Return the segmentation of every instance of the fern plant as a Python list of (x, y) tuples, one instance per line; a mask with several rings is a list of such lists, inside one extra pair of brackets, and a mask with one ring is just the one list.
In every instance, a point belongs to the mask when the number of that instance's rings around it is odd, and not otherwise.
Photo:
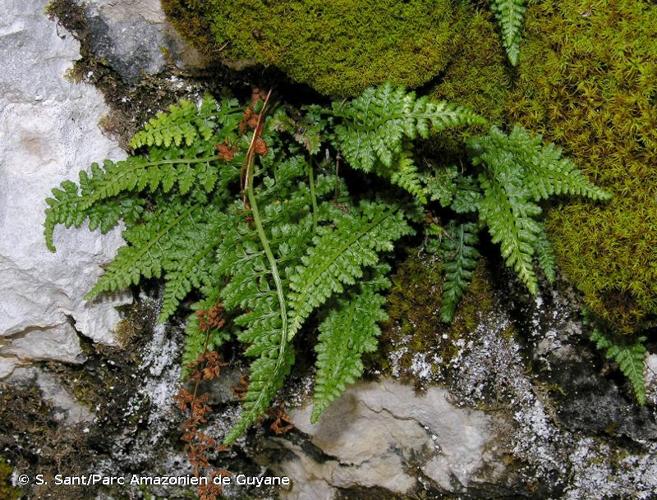
[(591, 333), (591, 339), (599, 350), (604, 352), (606, 358), (616, 362), (620, 370), (630, 383), (638, 403), (645, 406), (646, 400), (646, 393), (645, 380), (644, 376), (647, 352), (644, 344), (646, 339), (645, 337), (639, 337), (630, 341), (626, 339), (618, 339), (598, 328), (594, 328)]
[(502, 42), (510, 62), (514, 66), (517, 64), (518, 60), (524, 14), (526, 10), (526, 0), (491, 0), (491, 8), (497, 20), (502, 36)]
[[(252, 362), (240, 419), (224, 439), (232, 443), (264, 414), (280, 390), (295, 362), (294, 338), (305, 333), (309, 324), (319, 324), (313, 421), (362, 373), (362, 355), (375, 349), (380, 322), (385, 319), (384, 305), (392, 252), (399, 241), (419, 230), (440, 238), (437, 247), (446, 263), (442, 320), (450, 321), (470, 280), (478, 255), (478, 232), (486, 226), (507, 260), (532, 292), (537, 288), (532, 265), (535, 259), (548, 276), (555, 267), (540, 221), (538, 201), (554, 194), (578, 194), (600, 199), (607, 195), (593, 186), (552, 146), (543, 146), (540, 139), (517, 127), (508, 135), (496, 129), (470, 141), (472, 171), (468, 173), (452, 168), (419, 168), (413, 142), (452, 127), (486, 123), (484, 119), (467, 109), (421, 97), (390, 85), (368, 89), (361, 97), (326, 108), (313, 106), (290, 113), (258, 91), (244, 109), (234, 100), (205, 97), (198, 105), (185, 100), (153, 118), (132, 140), (133, 154), (125, 160), (92, 166), (89, 172), (81, 172), (78, 184), (65, 180), (47, 201), (45, 232), (47, 245), (54, 251), (53, 229), (59, 224), (78, 227), (86, 223), (105, 232), (123, 221), (125, 245), (89, 293), (89, 298), (121, 290), (153, 277), (164, 282), (159, 320), (165, 322), (179, 310), (193, 309), (186, 322), (187, 338), (182, 361), (191, 363), (208, 348), (217, 349), (226, 341), (238, 342)], [(354, 196), (331, 159), (341, 155), (353, 169), (386, 179), (400, 191), (363, 192)], [(444, 229), (423, 223), (439, 212), (450, 221)], [(185, 302), (193, 290), (202, 297), (192, 305)]]

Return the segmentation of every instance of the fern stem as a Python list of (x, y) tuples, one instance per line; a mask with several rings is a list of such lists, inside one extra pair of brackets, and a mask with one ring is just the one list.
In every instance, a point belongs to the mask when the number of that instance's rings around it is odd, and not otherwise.
[[(247, 153), (245, 179), (247, 187), (247, 195), (250, 207), (258, 235), (271, 269), (271, 273), (274, 281), (281, 314), (281, 339), (279, 347), (279, 353), (276, 363), (276, 373), (280, 368), (284, 358), (284, 354), (287, 343), (288, 318), (284, 292), (281, 278), (278, 269), (277, 263), (272, 251), (262, 223), (253, 186), (253, 169), (255, 157), (253, 148), (256, 140), (262, 129), (262, 118), (266, 110), (267, 104), (271, 94), (271, 89), (266, 97), (263, 107), (258, 117), (258, 120), (249, 149)], [(264, 396), (265, 391), (260, 391), (259, 399)]]

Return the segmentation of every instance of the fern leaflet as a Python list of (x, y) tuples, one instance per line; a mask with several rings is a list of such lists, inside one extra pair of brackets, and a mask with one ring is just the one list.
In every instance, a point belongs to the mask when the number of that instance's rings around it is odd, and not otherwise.
[(639, 337), (635, 342), (631, 343), (625, 340), (621, 341), (615, 341), (611, 336), (596, 328), (591, 332), (591, 338), (595, 343), (598, 349), (605, 352), (605, 356), (609, 359), (615, 361), (618, 365), (621, 371), (629, 381), (632, 387), (637, 400), (642, 405), (646, 404), (646, 391), (644, 375), (647, 351), (644, 344), (646, 337)]
[(535, 244), (536, 256), (539, 266), (549, 283), (553, 283), (556, 278), (556, 259), (552, 247), (545, 229), (544, 225), (540, 223), (540, 230), (537, 234), (537, 238)]
[(412, 229), (408, 226), (401, 211), (391, 209), (385, 204), (363, 202), (355, 215), (346, 214), (339, 218), (332, 229), (324, 228), (320, 236), (314, 240), (314, 245), (302, 260), (304, 266), (298, 266), (295, 274), (291, 276), (289, 301), (291, 310), (289, 336), (290, 339), (297, 333), (312, 311), (324, 303), (333, 293), (342, 293), (346, 285), (353, 285), (363, 274), (363, 267), (375, 265), (379, 259), (379, 253), (392, 250), (392, 243), (401, 237), (412, 233)]
[(437, 132), (450, 127), (479, 123), (485, 123), (483, 119), (468, 109), (443, 102), (432, 101), (425, 97), (416, 98), (414, 92), (408, 92), (402, 87), (393, 87), (390, 83), (379, 87), (366, 89), (361, 96), (347, 103), (334, 103), (333, 108), (333, 115), (342, 121), (335, 128), (335, 137), (336, 145), (353, 168), (369, 172), (379, 163), (389, 168), (401, 153), (404, 139), (427, 138), (431, 132)]

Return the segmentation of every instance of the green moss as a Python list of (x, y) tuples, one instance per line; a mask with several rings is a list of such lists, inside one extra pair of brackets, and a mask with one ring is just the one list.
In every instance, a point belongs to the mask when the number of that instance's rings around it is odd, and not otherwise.
[(212, 10), (212, 2), (200, 0), (161, 0), (162, 6), (166, 14), (175, 26), (202, 54), (207, 55), (218, 54), (221, 49), (221, 45), (217, 43), (212, 33), (210, 21)]
[(547, 139), (558, 143), (598, 185), (608, 189), (616, 196), (610, 203), (597, 205), (587, 202), (571, 202), (549, 213), (548, 224), (562, 270), (584, 295), (589, 307), (599, 316), (611, 322), (617, 330), (628, 333), (645, 326), (657, 309), (657, 175), (657, 4), (634, 0), (605, 1), (600, 0), (545, 1), (531, 6), (527, 13), (526, 40), (521, 53), (518, 84), (508, 103), (510, 118), (544, 134)]
[(414, 357), (418, 353), (425, 353), (428, 359), (441, 359), (431, 367), (437, 376), (460, 350), (454, 341), (467, 337), (474, 332), (484, 314), (493, 309), (493, 294), (490, 284), (490, 278), (483, 261), (476, 269), (471, 285), (459, 306), (453, 324), (446, 324), (440, 321), (440, 309), (442, 290), (441, 260), (411, 251), (410, 256), (398, 268), (393, 278), (393, 286), (389, 294), (387, 311), (390, 318), (382, 329), (379, 353), (368, 362), (386, 374), (392, 374), (390, 359), (396, 357), (396, 352), (402, 354), (397, 362), (401, 378), (412, 381), (414, 375), (411, 369)]
[(454, 9), (451, 0), (408, 0), (404, 1), (388, 0), (282, 0), (274, 2), (262, 0), (216, 0), (205, 2), (182, 0), (163, 0), (165, 11), (177, 28), (199, 47), (221, 47), (227, 43), (220, 55), (225, 62), (241, 65), (245, 60), (279, 67), (297, 81), (309, 84), (321, 93), (336, 96), (355, 95), (368, 86), (386, 81), (413, 86), (421, 85), (443, 71), (456, 50), (462, 7)]
[(0, 456), (0, 498), (7, 500), (17, 500), (21, 495), (18, 489), (11, 486), (11, 479), (13, 468)]
[[(492, 14), (487, 5), (468, 15), (468, 21), (461, 35), (461, 48), (447, 67), (439, 82), (430, 92), (433, 97), (466, 106), (488, 119), (492, 123), (499, 125), (504, 121), (506, 101), (511, 84), (511, 76), (506, 57)], [(426, 144), (426, 155), (440, 160), (441, 164), (460, 164), (466, 156), (465, 145), (468, 136), (486, 131), (486, 125), (459, 129), (447, 130)]]

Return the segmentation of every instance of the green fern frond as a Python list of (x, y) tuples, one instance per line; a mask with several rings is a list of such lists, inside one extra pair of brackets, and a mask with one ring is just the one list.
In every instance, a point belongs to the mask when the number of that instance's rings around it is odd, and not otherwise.
[(311, 242), (315, 229), (314, 220), (323, 220), (324, 216), (313, 212), (312, 195), (320, 199), (333, 190), (335, 184), (319, 175), (313, 195), (300, 180), (307, 173), (307, 163), (297, 156), (275, 165), (273, 175), (262, 178), (264, 188), (256, 192), (250, 184), (248, 194), (255, 227), (239, 220), (239, 204), (233, 205), (234, 222), (224, 236), (220, 245), (218, 270), (231, 278), (220, 294), (228, 308), (245, 311), (233, 321), (239, 329), (238, 339), (247, 346), (244, 355), (257, 358), (251, 365), (249, 387), (243, 402), (243, 410), (239, 421), (225, 438), (224, 442), (230, 444), (263, 415), (283, 383), (294, 361), (294, 351), (290, 343), (286, 299), (289, 292), (289, 278), (279, 270), (285, 261), (291, 265), (299, 261)]
[(468, 147), (474, 165), (480, 165), (484, 167), (478, 178), (483, 197), (477, 205), (481, 222), (487, 225), (494, 243), (499, 243), (506, 264), (514, 270), (533, 295), (537, 293), (538, 285), (533, 265), (534, 255), (538, 252), (539, 262), (549, 280), (554, 274), (554, 266), (547, 242), (544, 238), (544, 231), (536, 219), (542, 212), (537, 202), (552, 195), (567, 194), (581, 195), (597, 200), (609, 199), (609, 195), (589, 182), (569, 160), (561, 158), (561, 152), (554, 145), (543, 145), (540, 136), (531, 135), (521, 127), (516, 126), (508, 136), (494, 126), (486, 135), (468, 139)]
[(449, 207), (453, 200), (457, 189), (456, 180), (460, 177), (456, 167), (451, 166), (436, 170), (431, 176), (426, 174), (421, 177), (429, 200), (434, 201), (438, 201), (442, 207)]
[(492, 171), (480, 175), (479, 180), (483, 193), (483, 197), (479, 204), (479, 215), (481, 220), (487, 226), (492, 238), (493, 243), (499, 244), (502, 256), (505, 260), (506, 265), (513, 269), (532, 294), (536, 294), (538, 290), (537, 280), (533, 267), (533, 258), (537, 236), (540, 231), (540, 227), (534, 218), (542, 212), (539, 206), (528, 200), (527, 192), (519, 173), (512, 163), (492, 163)]
[(127, 192), (135, 191), (152, 193), (159, 189), (168, 194), (175, 186), (180, 194), (187, 194), (196, 185), (200, 186), (208, 193), (214, 189), (220, 174), (220, 169), (234, 178), (239, 175), (239, 168), (223, 168), (211, 147), (203, 156), (195, 157), (196, 150), (192, 151), (179, 150), (162, 158), (138, 156), (133, 156), (119, 162), (105, 161), (102, 168), (96, 164), (92, 165), (92, 175), (87, 192), (82, 192), (81, 210), (85, 210), (103, 200)]
[(646, 402), (646, 391), (644, 374), (647, 351), (644, 344), (646, 337), (640, 337), (631, 343), (626, 340), (620, 341), (616, 341), (610, 336), (596, 328), (591, 332), (591, 340), (595, 343), (597, 348), (605, 353), (607, 359), (615, 361), (618, 365), (620, 369), (632, 386), (637, 401), (643, 406)]
[(147, 212), (144, 217), (143, 223), (135, 225), (125, 230), (123, 235), (127, 245), (120, 248), (115, 258), (107, 267), (92, 289), (87, 295), (87, 299), (92, 299), (102, 293), (119, 291), (136, 284), (143, 278), (160, 278), (164, 269), (171, 258), (169, 252), (178, 246), (188, 244), (189, 240), (186, 233), (189, 229), (189, 223), (195, 224), (194, 217), (199, 217), (202, 212), (197, 205), (183, 204), (173, 202), (165, 205), (155, 212)]
[(220, 105), (212, 96), (206, 95), (198, 107), (195, 103), (184, 99), (170, 106), (166, 112), (160, 112), (148, 121), (140, 131), (135, 134), (131, 140), (130, 145), (134, 150), (144, 146), (169, 148), (173, 146), (179, 147), (184, 146), (188, 147), (199, 141), (209, 141), (219, 124), (226, 124), (226, 117), (231, 114), (238, 115), (240, 109), (236, 100), (223, 100)]
[(383, 307), (386, 300), (379, 292), (383, 289), (388, 288), (390, 284), (385, 275), (389, 270), (389, 266), (378, 266), (376, 279), (361, 284), (358, 291), (351, 294), (345, 299), (339, 300), (337, 307), (333, 309), (319, 327), (320, 332), (316, 348), (317, 356), (316, 365), (317, 369), (314, 393), (314, 405), (310, 422), (316, 423), (326, 408), (343, 393), (347, 385), (356, 381), (363, 373), (362, 354), (375, 351), (377, 346), (377, 336), (381, 333), (378, 323), (388, 319)]
[[(144, 210), (145, 200), (128, 194), (123, 196), (108, 199), (101, 205), (94, 205), (83, 208), (83, 198), (80, 194), (80, 189), (74, 182), (66, 180), (61, 183), (60, 187), (52, 190), (52, 197), (45, 199), (48, 207), (45, 211), (44, 234), (47, 248), (52, 252), (56, 251), (53, 239), (54, 228), (60, 224), (68, 228), (73, 227), (81, 227), (87, 220), (91, 231), (99, 229), (103, 235), (113, 228), (122, 220), (129, 224), (139, 219)], [(84, 188), (86, 173), (80, 172), (80, 182)]]
[(194, 218), (191, 214), (188, 220), (183, 220), (184, 228), (181, 235), (173, 240), (167, 250), (167, 255), (164, 265), (165, 271), (165, 280), (162, 304), (158, 318), (158, 322), (163, 323), (176, 311), (181, 301), (194, 289), (211, 289), (214, 280), (215, 254), (223, 235), (228, 218), (216, 210), (209, 207), (202, 212), (202, 217)]
[(567, 195), (580, 196), (599, 201), (611, 199), (611, 195), (591, 183), (582, 173), (571, 160), (562, 157), (562, 150), (551, 143), (543, 144), (542, 137), (537, 134), (532, 134), (522, 127), (515, 125), (508, 137), (496, 129), (491, 129), (490, 138), (500, 147), (512, 152), (516, 161), (522, 164), (524, 171), (524, 178), (534, 200), (538, 201), (552, 196)]
[(376, 265), (379, 260), (379, 253), (392, 250), (394, 241), (413, 232), (401, 211), (392, 209), (387, 204), (362, 202), (356, 214), (345, 214), (337, 220), (334, 227), (323, 229), (321, 235), (313, 240), (314, 245), (302, 260), (304, 266), (298, 266), (295, 274), (290, 277), (290, 287), (289, 302), (291, 311), (289, 336), (290, 340), (299, 330), (312, 311), (321, 305), (334, 293), (341, 293), (347, 285), (353, 285), (363, 274), (363, 267)]
[(491, 8), (496, 18), (501, 31), (503, 44), (510, 62), (514, 66), (517, 64), (518, 60), (524, 14), (526, 10), (526, 0), (491, 0)]
[(228, 225), (222, 239), (217, 253), (218, 257), (217, 278), (227, 277), (228, 281), (219, 294), (227, 310), (232, 311), (243, 311), (233, 321), (238, 330), (237, 338), (248, 347), (244, 355), (257, 358), (251, 365), (249, 386), (243, 402), (243, 410), (239, 421), (225, 438), (225, 443), (229, 444), (233, 442), (266, 411), (286, 377), (293, 362), (294, 356), (293, 350), (288, 346), (286, 332), (282, 322), (282, 313), (276, 289), (273, 285), (272, 272), (256, 230), (248, 225), (239, 215), (236, 204), (233, 216), (233, 223)]
[(481, 189), (476, 178), (464, 175), (459, 175), (455, 180), (455, 184), (453, 198), (451, 202), (450, 208), (459, 214), (474, 213), (478, 211), (482, 198)]
[(478, 229), (476, 223), (464, 223), (458, 224), (451, 222), (440, 244), (440, 251), (443, 262), (444, 281), (441, 308), (441, 318), (443, 322), (449, 323), (453, 320), (456, 308), (470, 283), (479, 257), (479, 253), (475, 246), (478, 242)]
[(400, 187), (412, 195), (422, 204), (427, 204), (427, 192), (422, 182), (416, 166), (411, 155), (407, 153), (402, 153), (399, 158), (398, 163), (391, 173), (390, 178), (391, 183)]
[(402, 152), (403, 140), (412, 140), (418, 137), (426, 138), (432, 133), (456, 126), (486, 123), (483, 119), (468, 109), (440, 101), (432, 101), (425, 97), (416, 98), (415, 92), (408, 92), (402, 87), (393, 87), (390, 83), (365, 90), (361, 96), (347, 103), (333, 103), (333, 115), (341, 121), (335, 128), (335, 141), (338, 148), (352, 167), (369, 173), (378, 162), (387, 167), (391, 167), (396, 159)]

